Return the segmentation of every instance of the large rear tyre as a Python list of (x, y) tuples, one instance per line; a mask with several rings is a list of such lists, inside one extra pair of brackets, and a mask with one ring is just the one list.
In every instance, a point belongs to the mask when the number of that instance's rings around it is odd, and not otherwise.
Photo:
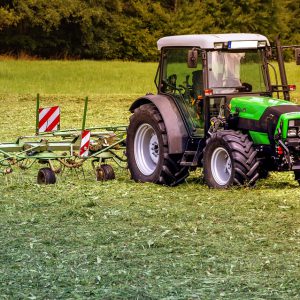
[(226, 188), (233, 185), (253, 185), (259, 177), (259, 163), (256, 159), (257, 153), (247, 135), (231, 130), (225, 130), (223, 131), (219, 131), (215, 133), (208, 139), (204, 152), (204, 179), (208, 186), (214, 188)]
[(128, 166), (133, 180), (140, 182), (150, 182), (172, 186), (176, 185), (184, 181), (189, 174), (188, 167), (184, 167), (179, 164), (182, 155), (173, 155), (169, 154), (167, 133), (164, 122), (157, 108), (152, 104), (144, 104), (135, 110), (130, 119), (130, 122), (127, 133), (126, 147), (126, 153), (128, 160)]

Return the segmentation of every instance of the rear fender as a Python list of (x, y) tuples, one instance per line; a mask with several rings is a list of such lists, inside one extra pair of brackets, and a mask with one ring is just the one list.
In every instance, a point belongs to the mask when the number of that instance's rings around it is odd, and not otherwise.
[(160, 113), (162, 117), (165, 124), (167, 133), (168, 139), (169, 154), (175, 154), (184, 153), (185, 149), (188, 138), (188, 133), (186, 129), (183, 121), (179, 111), (174, 101), (170, 96), (164, 95), (147, 95), (137, 99), (131, 106), (129, 110), (133, 113), (135, 109), (144, 104), (152, 103), (156, 106)]

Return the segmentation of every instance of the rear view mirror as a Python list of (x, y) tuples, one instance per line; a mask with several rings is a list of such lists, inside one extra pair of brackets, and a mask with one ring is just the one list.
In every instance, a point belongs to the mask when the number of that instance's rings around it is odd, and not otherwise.
[(296, 65), (300, 65), (300, 48), (296, 48), (295, 51), (295, 55)]
[(188, 50), (188, 59), (187, 63), (189, 68), (197, 68), (198, 58), (198, 52), (197, 50), (193, 48), (192, 50)]

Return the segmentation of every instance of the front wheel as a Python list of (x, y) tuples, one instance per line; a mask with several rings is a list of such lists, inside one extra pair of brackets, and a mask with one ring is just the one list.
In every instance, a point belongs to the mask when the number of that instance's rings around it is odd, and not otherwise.
[(126, 153), (128, 160), (128, 166), (133, 180), (140, 182), (151, 182), (173, 186), (183, 182), (189, 173), (187, 167), (180, 166), (179, 162), (182, 156), (183, 155), (170, 155), (168, 149), (168, 142), (167, 131), (164, 122), (158, 109), (152, 104), (144, 104), (135, 110), (130, 119), (130, 122), (127, 133), (126, 148)]
[(203, 162), (204, 170), (204, 177), (205, 181), (209, 187), (218, 188), (226, 188), (235, 184), (240, 185), (246, 184), (253, 185), (259, 177), (259, 163), (256, 159), (257, 151), (253, 148), (253, 144), (249, 139), (247, 135), (231, 130), (226, 130), (222, 131), (215, 132), (208, 140), (204, 152), (204, 164)]

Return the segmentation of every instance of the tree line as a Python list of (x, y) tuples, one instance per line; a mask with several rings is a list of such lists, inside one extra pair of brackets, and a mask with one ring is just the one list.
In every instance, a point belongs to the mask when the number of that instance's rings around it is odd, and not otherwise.
[(260, 33), (266, 35), (272, 40), (279, 34), (283, 43), (293, 44), (300, 43), (300, 2), (292, 0), (166, 0), (40, 0), (0, 0), (0, 53), (8, 53), (14, 55), (22, 53), (47, 58), (72, 58), (113, 59), (147, 61), (157, 60), (156, 42), (161, 36), (183, 34), (245, 32)]

